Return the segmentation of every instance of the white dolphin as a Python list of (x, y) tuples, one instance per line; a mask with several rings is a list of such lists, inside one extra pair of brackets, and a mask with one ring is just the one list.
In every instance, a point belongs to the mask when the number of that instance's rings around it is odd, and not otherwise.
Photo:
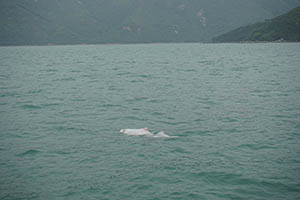
[(154, 135), (150, 132), (149, 132), (148, 128), (144, 128), (140, 129), (122, 129), (121, 128), (120, 133), (133, 136), (141, 136)]
[(143, 136), (157, 138), (174, 138), (178, 136), (170, 136), (166, 134), (162, 131), (161, 131), (156, 134), (151, 133), (148, 129), (149, 128), (143, 128), (139, 129), (122, 129), (121, 128), (120, 133), (132, 136)]

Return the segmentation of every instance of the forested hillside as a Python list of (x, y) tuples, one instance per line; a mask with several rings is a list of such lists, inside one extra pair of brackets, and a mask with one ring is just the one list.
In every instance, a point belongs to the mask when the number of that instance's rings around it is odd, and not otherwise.
[(213, 39), (216, 42), (230, 42), (253, 41), (287, 41), (300, 42), (300, 7), (298, 7), (285, 14), (277, 17), (270, 20), (266, 20), (265, 22), (255, 23), (255, 24), (239, 28), (222, 35)]

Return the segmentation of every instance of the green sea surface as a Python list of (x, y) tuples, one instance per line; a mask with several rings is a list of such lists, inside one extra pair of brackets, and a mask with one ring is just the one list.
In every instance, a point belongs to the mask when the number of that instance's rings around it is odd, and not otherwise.
[[(71, 199), (131, 200), (216, 199), (300, 199), (300, 43), (263, 43), (261, 44), (160, 44), (114, 45), (0, 47), (0, 200), (29, 199)], [(153, 138), (120, 134), (120, 129), (148, 127), (151, 132), (163, 131), (167, 134), (177, 138)]]

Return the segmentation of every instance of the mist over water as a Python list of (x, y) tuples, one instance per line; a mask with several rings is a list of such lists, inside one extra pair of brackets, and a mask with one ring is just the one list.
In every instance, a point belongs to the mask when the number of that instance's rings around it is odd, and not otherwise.
[[(267, 199), (300, 199), (300, 46), (296, 43), (284, 44), (160, 44), (21, 47), (0, 47), (0, 199), (6, 199)], [(176, 138), (155, 138), (120, 135), (120, 129), (148, 127), (151, 132), (163, 131), (170, 136), (180, 136)]]

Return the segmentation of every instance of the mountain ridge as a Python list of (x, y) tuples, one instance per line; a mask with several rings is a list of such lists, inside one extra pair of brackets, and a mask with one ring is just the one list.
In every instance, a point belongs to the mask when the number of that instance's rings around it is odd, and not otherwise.
[(88, 0), (54, 0), (50, 1), (46, 0), (0, 0), (0, 45), (36, 45), (59, 44), (88, 44), (111, 43), (141, 43), (164, 42), (209, 42), (213, 37), (221, 34), (238, 27), (276, 16), (292, 8), (300, 5), (300, 0), (284, 0), (273, 3), (268, 0), (255, 0), (251, 1), (241, 0), (153, 0), (96, 0), (92, 1)]

